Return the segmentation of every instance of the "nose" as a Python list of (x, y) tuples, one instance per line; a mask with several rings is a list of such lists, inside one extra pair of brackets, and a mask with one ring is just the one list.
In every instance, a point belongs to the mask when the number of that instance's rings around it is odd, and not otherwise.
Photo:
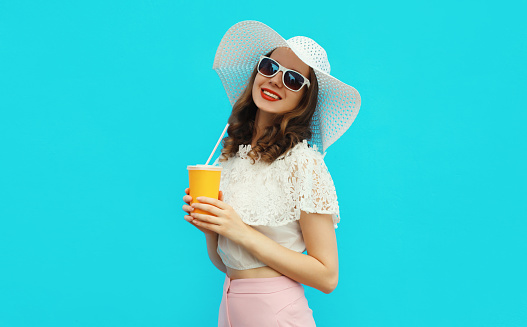
[(275, 85), (280, 88), (281, 86), (282, 88), (282, 76), (283, 72), (281, 71), (280, 70), (277, 74), (270, 78), (269, 82)]

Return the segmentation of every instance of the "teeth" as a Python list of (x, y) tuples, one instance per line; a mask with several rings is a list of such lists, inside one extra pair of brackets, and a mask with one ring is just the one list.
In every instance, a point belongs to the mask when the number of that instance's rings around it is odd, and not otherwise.
[(280, 98), (276, 95), (269, 92), (265, 90), (263, 90), (263, 93), (275, 99), (279, 99)]

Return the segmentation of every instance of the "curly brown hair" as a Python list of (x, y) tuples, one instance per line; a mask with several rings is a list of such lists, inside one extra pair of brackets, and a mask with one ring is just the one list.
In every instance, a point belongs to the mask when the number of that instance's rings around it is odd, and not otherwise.
[[(272, 124), (265, 128), (261, 137), (257, 140), (255, 145), (248, 154), (253, 163), (258, 159), (264, 162), (271, 163), (283, 154), (305, 139), (309, 140), (312, 135), (310, 126), (311, 120), (316, 108), (318, 97), (318, 84), (316, 76), (312, 68), (310, 66), (309, 79), (311, 84), (303, 96), (296, 108), (282, 115), (276, 115)], [(255, 118), (258, 109), (253, 101), (252, 90), (257, 70), (256, 66), (249, 79), (249, 83), (234, 105), (228, 122), (230, 125), (227, 130), (228, 136), (222, 140), (223, 147), (220, 161), (225, 161), (229, 158), (235, 156), (238, 151), (240, 145), (252, 144), (251, 143), (255, 126)], [(270, 56), (274, 50), (265, 55)]]

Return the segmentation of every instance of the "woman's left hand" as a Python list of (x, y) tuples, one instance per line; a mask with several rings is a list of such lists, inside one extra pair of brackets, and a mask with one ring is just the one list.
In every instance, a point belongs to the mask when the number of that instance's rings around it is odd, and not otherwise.
[(210, 213), (213, 215), (201, 214), (193, 212), (190, 215), (194, 218), (192, 221), (196, 226), (210, 230), (226, 237), (235, 242), (240, 244), (245, 236), (253, 230), (250, 226), (244, 223), (234, 209), (229, 205), (222, 201), (224, 198), (217, 199), (205, 197), (197, 197), (196, 199), (201, 203), (195, 203), (190, 206)]

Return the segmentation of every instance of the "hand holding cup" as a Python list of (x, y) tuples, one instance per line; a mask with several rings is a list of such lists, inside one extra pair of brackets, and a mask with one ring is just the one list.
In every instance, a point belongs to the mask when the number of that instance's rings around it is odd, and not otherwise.
[[(193, 213), (195, 209), (190, 206), (190, 205), (192, 201), (192, 197), (188, 194), (190, 194), (190, 189), (186, 187), (185, 191), (186, 195), (183, 198), (183, 200), (186, 204), (182, 207), (186, 214), (184, 218), (187, 222), (191, 223), (194, 219), (190, 214), (192, 211)], [(212, 235), (216, 234), (216, 233), (210, 230), (196, 226), (195, 224), (192, 224), (196, 227), (201, 231), (207, 235), (207, 234)], [(221, 191), (219, 191), (218, 194), (218, 198), (221, 202), (223, 199), (223, 195)]]

